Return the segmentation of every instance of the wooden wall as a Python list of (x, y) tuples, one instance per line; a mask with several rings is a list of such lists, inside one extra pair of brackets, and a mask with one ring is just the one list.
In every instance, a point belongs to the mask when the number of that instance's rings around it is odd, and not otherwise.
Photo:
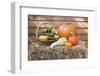
[[(66, 24), (69, 23), (74, 24), (77, 28), (78, 32), (79, 40), (87, 41), (88, 39), (88, 18), (86, 17), (78, 17), (74, 16), (76, 17), (72, 16), (43, 16), (29, 15), (28, 18), (28, 33), (29, 37), (33, 38), (31, 37), (36, 35), (35, 34), (35, 33), (38, 26), (42, 24), (46, 24), (47, 23), (52, 24), (55, 29), (62, 24)], [(39, 31), (44, 28), (42, 25), (39, 29)]]

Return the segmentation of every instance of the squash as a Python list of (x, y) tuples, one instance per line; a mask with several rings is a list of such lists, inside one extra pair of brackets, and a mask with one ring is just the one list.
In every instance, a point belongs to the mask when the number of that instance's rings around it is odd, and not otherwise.
[(54, 35), (54, 38), (59, 39), (59, 36), (58, 35)]
[(66, 37), (67, 39), (73, 34), (77, 34), (77, 30), (75, 26), (76, 25), (68, 24), (62, 24), (62, 25), (58, 27), (57, 31), (57, 35), (59, 35), (61, 37)]
[(54, 37), (55, 33), (53, 32), (52, 31), (52, 27), (48, 27), (44, 32), (43, 30), (40, 34), (39, 32), (39, 35), (49, 36), (50, 37)]
[(50, 48), (53, 48), (58, 45), (64, 45), (67, 40), (65, 37), (62, 37), (60, 38), (55, 42), (50, 45)]
[(39, 40), (47, 41), (48, 40), (48, 36), (39, 36)]

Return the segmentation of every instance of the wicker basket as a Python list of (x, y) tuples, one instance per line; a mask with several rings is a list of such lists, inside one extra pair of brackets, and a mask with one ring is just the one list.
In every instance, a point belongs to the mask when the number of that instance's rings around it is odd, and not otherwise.
[[(48, 41), (43, 40), (39, 40), (39, 33), (43, 31), (47, 30), (46, 29), (46, 28), (51, 27), (53, 27), (53, 31), (54, 29), (54, 28), (53, 24), (47, 23), (43, 23), (39, 25), (38, 26), (36, 30), (36, 36), (37, 40), (43, 44), (49, 45), (57, 40), (46, 40)], [(41, 31), (40, 27), (44, 27), (43, 28)], [(40, 31), (40, 32), (39, 32), (39, 31)]]

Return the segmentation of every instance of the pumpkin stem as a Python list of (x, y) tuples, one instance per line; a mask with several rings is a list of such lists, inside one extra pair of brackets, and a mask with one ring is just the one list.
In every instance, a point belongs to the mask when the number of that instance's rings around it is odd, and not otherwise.
[(72, 32), (68, 32), (72, 35), (73, 35), (77, 36), (78, 35)]
[(68, 32), (72, 35), (75, 33), (72, 32)]

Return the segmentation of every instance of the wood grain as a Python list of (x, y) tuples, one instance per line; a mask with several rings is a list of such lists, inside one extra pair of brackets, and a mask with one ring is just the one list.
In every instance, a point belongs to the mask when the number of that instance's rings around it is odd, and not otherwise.
[[(79, 28), (78, 30), (77, 28), (78, 34), (87, 34), (88, 30), (89, 29), (84, 28), (83, 30), (83, 28)], [(33, 27), (35, 28), (28, 28), (28, 34), (35, 34), (37, 27)], [(40, 29), (39, 27), (39, 32), (43, 30), (44, 28), (45, 27), (41, 27)]]
[[(58, 20), (65, 21), (88, 21), (88, 18), (86, 17), (73, 16), (49, 16), (45, 15), (47, 16), (39, 15), (29, 15), (28, 18), (29, 21), (49, 21), (47, 20), (51, 21), (49, 20), (54, 21)], [(73, 19), (75, 18), (78, 18), (78, 20)]]
[[(28, 18), (28, 35), (31, 36), (35, 36), (35, 33), (38, 26), (41, 25), (48, 23), (51, 24), (56, 30), (60, 25), (65, 24), (70, 24), (75, 25), (75, 26), (77, 29), (78, 34), (79, 38), (79, 40), (82, 40), (87, 41), (88, 39), (88, 17), (84, 17), (72, 16), (48, 16), (34, 15), (29, 15)], [(48, 27), (46, 26), (47, 25), (43, 26), (40, 27), (38, 32), (41, 32), (44, 28)]]
[[(55, 21), (57, 22), (47, 21), (41, 21), (43, 22), (39, 21), (38, 22), (36, 21), (29, 21), (28, 24), (29, 26), (27, 27), (38, 27), (36, 26), (41, 25), (45, 23), (49, 23), (50, 24), (54, 26), (52, 27), (58, 27), (63, 24), (71, 24), (76, 26), (74, 27), (82, 27), (80, 28), (84, 27), (82, 28), (88, 28), (88, 26), (87, 22), (63, 22)], [(45, 27), (46, 27), (46, 26), (45, 25)]]

